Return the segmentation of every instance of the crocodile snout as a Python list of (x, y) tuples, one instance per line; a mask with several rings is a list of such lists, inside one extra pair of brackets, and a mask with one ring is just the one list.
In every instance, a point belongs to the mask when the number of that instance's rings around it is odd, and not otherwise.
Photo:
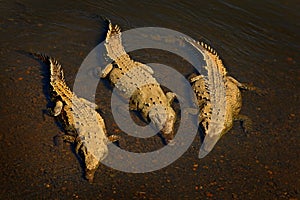
[(164, 107), (160, 105), (153, 108), (152, 109), (149, 114), (149, 117), (156, 127), (162, 134), (167, 143), (169, 143), (173, 140), (174, 136), (174, 126), (176, 119), (176, 115), (174, 111), (171, 107), (164, 108)]
[(96, 171), (96, 169), (92, 169), (92, 170), (86, 168), (85, 171), (85, 178), (90, 182), (88, 183), (93, 183), (94, 175)]

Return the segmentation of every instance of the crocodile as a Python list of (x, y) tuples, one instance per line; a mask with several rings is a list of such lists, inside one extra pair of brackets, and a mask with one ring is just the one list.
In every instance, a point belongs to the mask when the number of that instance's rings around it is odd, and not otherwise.
[(153, 122), (154, 126), (159, 129), (167, 144), (173, 144), (174, 134), (174, 124), (176, 120), (176, 114), (171, 105), (175, 97), (175, 93), (169, 92), (165, 93), (158, 82), (153, 76), (154, 73), (151, 67), (142, 63), (133, 60), (127, 53), (122, 45), (121, 30), (118, 25), (113, 26), (109, 20), (109, 27), (105, 41), (105, 47), (107, 52), (107, 56), (112, 60), (100, 73), (100, 78), (108, 78), (111, 83), (123, 97), (129, 99), (129, 109), (133, 111), (137, 111), (141, 113), (142, 118), (147, 122)]
[[(233, 123), (236, 119), (242, 122), (244, 131), (251, 130), (251, 119), (245, 115), (239, 114), (242, 106), (242, 99), (241, 90), (249, 90), (253, 91), (258, 89), (257, 88), (245, 83), (241, 83), (232, 77), (228, 75), (225, 67), (222, 61), (216, 51), (208, 45), (203, 42), (185, 39), (188, 43), (201, 52), (207, 64), (206, 69), (208, 72), (207, 80), (205, 76), (192, 74), (189, 78), (192, 85), (193, 90), (196, 95), (198, 105), (200, 109), (198, 119), (199, 122), (204, 129), (205, 137), (199, 153), (199, 158), (205, 157), (213, 148), (219, 139), (233, 127)], [(220, 98), (212, 102), (212, 97), (213, 93), (216, 94), (213, 98)], [(219, 97), (223, 95), (217, 93), (224, 93), (223, 100)], [(211, 127), (220, 127), (220, 129), (215, 129)]]
[(49, 113), (55, 117), (58, 117), (59, 121), (63, 122), (63, 126), (66, 134), (62, 135), (63, 140), (75, 144), (75, 153), (82, 159), (85, 168), (84, 171), (85, 177), (89, 182), (93, 182), (95, 172), (97, 169), (100, 163), (108, 154), (108, 142), (115, 141), (118, 139), (116, 135), (107, 136), (105, 124), (103, 119), (97, 111), (96, 112), (97, 105), (83, 98), (81, 98), (71, 91), (65, 82), (64, 75), (61, 65), (56, 59), (46, 55), (38, 53), (33, 53), (31, 54), (49, 66), (50, 72), (50, 88), (51, 100), (55, 102), (55, 108)]

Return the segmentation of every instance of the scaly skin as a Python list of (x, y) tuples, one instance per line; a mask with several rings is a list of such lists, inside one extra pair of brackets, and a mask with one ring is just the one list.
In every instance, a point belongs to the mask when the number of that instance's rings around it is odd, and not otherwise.
[[(222, 84), (216, 86), (212, 92), (208, 87), (208, 84), (206, 83), (203, 75), (193, 76), (190, 79), (192, 86), (197, 98), (197, 102), (200, 109), (199, 120), (206, 134), (206, 135), (200, 150), (199, 157), (202, 158), (206, 156), (212, 149), (219, 139), (232, 128), (234, 120), (239, 120), (243, 121), (243, 125), (246, 130), (251, 128), (251, 120), (246, 116), (239, 114), (242, 104), (242, 98), (240, 89), (252, 90), (256, 90), (256, 88), (240, 83), (236, 80), (230, 76), (228, 76), (225, 68), (221, 60), (217, 54), (215, 50), (210, 47), (202, 42), (201, 43), (193, 41), (186, 41), (191, 43), (195, 47), (204, 55), (204, 59), (209, 63), (207, 70), (211, 70), (212, 67), (222, 78), (225, 89), (225, 99), (224, 103), (220, 103), (220, 105), (212, 105), (211, 97), (211, 93), (216, 93), (221, 92)], [(219, 122), (221, 126), (221, 131), (216, 133), (209, 132), (209, 126), (211, 125), (213, 106), (217, 109), (219, 108), (221, 111), (225, 106), (225, 111), (224, 115), (223, 120)]]
[(114, 61), (103, 69), (100, 76), (103, 78), (107, 77), (110, 81), (118, 90), (121, 95), (127, 98), (130, 98), (129, 106), (131, 110), (135, 110), (140, 112), (144, 120), (148, 122), (149, 118), (161, 132), (166, 140), (167, 143), (171, 142), (174, 136), (174, 124), (176, 120), (176, 114), (171, 105), (172, 102), (175, 96), (173, 93), (169, 92), (165, 94), (156, 80), (152, 75), (153, 71), (149, 66), (135, 61), (131, 59), (124, 49), (121, 39), (121, 33), (120, 28), (109, 23), (109, 29), (106, 38), (105, 45), (107, 52), (107, 56)]
[(106, 130), (104, 120), (96, 110), (96, 105), (93, 103), (85, 99), (77, 97), (68, 87), (65, 82), (63, 72), (60, 64), (55, 59), (45, 55), (39, 54), (32, 54), (37, 57), (50, 67), (50, 80), (52, 99), (56, 100), (56, 105), (52, 112), (54, 116), (59, 117), (61, 121), (63, 121), (67, 133), (63, 136), (66, 141), (75, 143), (75, 148), (76, 152), (82, 159), (85, 165), (85, 176), (91, 183), (93, 180), (95, 172), (99, 165), (101, 160), (102, 160), (107, 156), (108, 152), (107, 143), (108, 145), (110, 139), (115, 140), (117, 136), (110, 136), (109, 139), (106, 135)]
[[(242, 103), (242, 98), (241, 93), (239, 87), (243, 85), (233, 78), (227, 75), (225, 84), (226, 86), (226, 113), (225, 118), (224, 127), (220, 135), (220, 137), (230, 130), (232, 127), (234, 120), (240, 120), (241, 118), (239, 113), (241, 109)], [(189, 80), (193, 83), (192, 87), (197, 97), (197, 101), (200, 108), (199, 120), (205, 130), (207, 130), (211, 117), (210, 119), (211, 106), (209, 100), (209, 95), (206, 91), (205, 84), (202, 76), (200, 75), (194, 77)], [(243, 88), (245, 87), (240, 87)]]

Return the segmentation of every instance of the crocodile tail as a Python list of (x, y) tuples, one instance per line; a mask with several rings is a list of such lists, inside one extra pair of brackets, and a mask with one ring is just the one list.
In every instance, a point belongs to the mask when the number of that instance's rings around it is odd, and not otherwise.
[(105, 45), (107, 52), (108, 57), (109, 57), (114, 60), (122, 56), (126, 56), (128, 55), (125, 50), (122, 44), (121, 31), (120, 27), (117, 25), (112, 25), (112, 24), (109, 20), (109, 28), (106, 37), (105, 41)]
[(223, 76), (224, 81), (226, 81), (226, 78), (225, 77), (227, 74), (226, 68), (224, 67), (223, 63), (215, 49), (214, 49), (210, 46), (202, 41), (200, 42), (196, 42), (199, 44), (205, 49), (207, 54), (210, 54), (211, 59), (214, 60), (214, 61), (216, 64), (217, 69), (219, 73)]
[(214, 146), (223, 133), (225, 120), (226, 110), (226, 77), (227, 73), (226, 69), (223, 64), (216, 51), (204, 42), (197, 42), (197, 44), (202, 46), (205, 49), (204, 54), (204, 58), (207, 64), (206, 70), (207, 69), (208, 76), (205, 82), (205, 86), (207, 89), (209, 96), (209, 102), (207, 106), (210, 111), (209, 113), (205, 113), (208, 117), (203, 119), (202, 123), (209, 126), (205, 127), (207, 136), (203, 143), (202, 148), (206, 146), (205, 151), (210, 151)]
[(60, 81), (65, 82), (64, 75), (61, 65), (57, 60), (45, 54), (37, 53), (32, 53), (32, 55), (36, 57), (42, 61), (47, 65), (50, 66), (50, 80), (52, 83), (58, 81)]
[(116, 36), (120, 36), (118, 37), (121, 38), (121, 28), (117, 25), (113, 26), (111, 22), (112, 21), (108, 21), (109, 23), (108, 27), (109, 27), (106, 37), (106, 41), (107, 43), (109, 39)]

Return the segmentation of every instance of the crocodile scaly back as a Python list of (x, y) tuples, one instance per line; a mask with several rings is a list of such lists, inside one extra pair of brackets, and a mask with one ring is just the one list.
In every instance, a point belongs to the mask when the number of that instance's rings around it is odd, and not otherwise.
[(199, 89), (194, 87), (197, 97), (201, 97), (199, 101), (200, 111), (199, 117), (199, 121), (201, 122), (206, 134), (205, 138), (200, 150), (199, 157), (201, 158), (208, 154), (213, 148), (223, 133), (225, 125), (226, 107), (226, 76), (227, 72), (221, 60), (215, 50), (206, 44), (202, 42), (198, 42), (191, 40), (186, 39), (186, 41), (194, 47), (198, 51), (202, 54), (206, 63), (204, 67), (207, 71), (207, 75), (202, 76), (204, 83), (204, 89), (202, 84), (198, 85)]

